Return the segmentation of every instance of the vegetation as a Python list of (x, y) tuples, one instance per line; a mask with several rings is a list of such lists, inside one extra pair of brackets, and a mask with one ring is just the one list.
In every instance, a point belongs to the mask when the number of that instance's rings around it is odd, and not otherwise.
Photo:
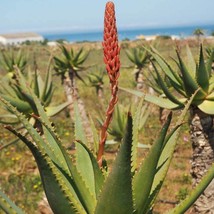
[[(50, 120), (44, 105), (45, 101), (41, 99), (37, 90), (40, 86), (36, 87), (42, 78), (49, 79), (48, 83), (55, 83), (56, 87), (52, 102), (63, 102), (67, 99), (63, 92), (60, 82), (55, 75), (50, 81), (51, 74), (45, 71), (45, 66), (49, 56), (43, 46), (34, 45), (25, 47), (21, 51), (29, 53), (29, 59), (34, 59), (33, 55), (38, 55), (41, 72), (36, 72), (33, 79), (38, 83), (29, 84), (27, 72), (23, 75), (17, 67), (14, 71), (15, 79), (9, 80), (17, 83), (11, 89), (18, 87), (18, 91), (32, 109), (25, 113), (4, 96), (0, 97), (2, 105), (1, 116), (7, 110), (19, 120), (19, 124), (8, 124), (3, 126), (24, 142), (25, 146), (21, 144), (16, 144), (0, 150), (0, 168), (1, 172), (0, 185), (0, 208), (7, 213), (35, 213), (38, 202), (42, 196), (43, 187), (51, 207), (54, 213), (162, 213), (171, 209), (171, 213), (183, 213), (187, 211), (213, 178), (213, 166), (209, 170), (192, 192), (188, 166), (190, 155), (190, 144), (188, 144), (188, 126), (184, 124), (186, 112), (190, 109), (198, 108), (202, 111), (204, 102), (211, 101), (208, 96), (212, 96), (212, 74), (210, 70), (213, 53), (209, 54), (210, 60), (205, 59), (201, 47), (197, 67), (193, 62), (196, 55), (197, 43), (191, 43), (192, 55), (187, 48), (187, 53), (178, 53), (178, 60), (174, 65), (171, 57), (175, 56), (172, 50), (174, 45), (171, 40), (160, 43), (158, 52), (154, 50), (148, 50), (155, 60), (153, 77), (159, 80), (161, 92), (165, 94), (164, 98), (157, 97), (155, 101), (161, 100), (163, 105), (170, 104), (175, 113), (169, 114), (163, 127), (158, 123), (157, 110), (150, 107), (150, 113), (144, 126), (140, 123), (145, 119), (142, 106), (147, 100), (151, 101), (152, 96), (147, 94), (139, 103), (134, 105), (134, 110), (130, 111), (130, 103), (134, 103), (130, 94), (118, 89), (118, 85), (125, 87), (131, 87), (132, 76), (129, 67), (131, 63), (126, 54), (126, 50), (135, 47), (145, 45), (143, 41), (126, 42), (121, 51), (119, 60), (119, 48), (117, 39), (113, 4), (109, 2), (106, 7), (105, 20), (105, 40), (103, 45), (107, 75), (96, 76), (97, 82), (92, 79), (96, 90), (101, 82), (102, 84), (104, 101), (102, 105), (108, 105), (103, 125), (94, 124), (95, 119), (98, 115), (98, 108), (100, 111), (99, 98), (93, 88), (88, 87), (85, 83), (91, 71), (97, 69), (88, 69), (89, 65), (95, 64), (102, 65), (101, 47), (93, 44), (88, 45), (84, 42), (84, 50), (81, 43), (61, 47), (52, 54), (62, 62), (57, 65), (51, 61), (64, 83), (72, 64), (72, 60), (68, 60), (67, 54), (72, 49), (75, 54), (90, 49), (90, 53), (79, 66), (87, 69), (81, 71), (80, 81), (75, 82), (79, 95), (84, 101), (84, 106), (90, 114), (90, 126), (93, 133), (92, 143), (88, 140), (77, 99), (72, 100), (73, 109), (72, 124), (65, 114), (61, 113)], [(114, 132), (115, 128), (114, 124), (118, 124), (122, 127), (116, 131), (122, 143), (114, 160), (115, 154), (106, 153), (106, 143), (109, 138), (107, 132)], [(7, 143), (13, 136), (4, 130), (0, 128), (1, 145)], [(197, 76), (193, 74), (182, 85), (182, 75), (188, 76), (189, 64), (196, 69)], [(200, 88), (196, 87), (191, 78), (195, 77)], [(29, 116), (36, 122), (36, 126), (29, 123)], [(26, 131), (27, 135), (19, 130), (20, 123)], [(183, 49), (185, 41), (181, 41), (178, 45)], [(35, 162), (32, 158), (31, 153), (33, 154), (39, 169), (39, 174)], [(152, 72), (146, 65), (144, 68), (147, 73)], [(147, 146), (143, 149), (138, 147), (139, 143)], [(208, 74), (199, 79), (202, 71)], [(69, 150), (74, 142), (75, 150)], [(123, 112), (121, 106), (121, 101), (125, 107)], [(177, 73), (177, 65), (182, 74)], [(163, 81), (163, 71), (167, 79)], [(110, 90), (106, 82), (110, 80)], [(110, 54), (109, 50), (114, 50), (114, 54)], [(181, 113), (175, 109), (184, 109)], [(125, 67), (120, 69), (120, 62)], [(96, 133), (101, 130), (101, 137)], [(34, 60), (28, 62), (31, 66)], [(177, 95), (182, 94), (183, 99)], [(202, 91), (206, 91), (206, 97)], [(168, 85), (172, 88), (167, 90)], [(207, 47), (212, 45), (206, 43)], [(0, 62), (4, 60), (1, 56)], [(119, 105), (115, 108), (117, 101)], [(15, 204), (10, 199), (14, 200)]]
[(201, 37), (205, 35), (205, 34), (204, 30), (200, 28), (196, 28), (193, 33), (194, 37), (195, 35), (199, 43), (201, 42)]
[(135, 77), (135, 81), (137, 85), (137, 89), (142, 89), (144, 87), (145, 89), (145, 83), (143, 77), (144, 79), (143, 71), (144, 67), (145, 67), (149, 64), (150, 56), (146, 50), (144, 48), (140, 47), (136, 47), (129, 50), (126, 50), (126, 53), (129, 60), (135, 65), (134, 72)]
[(97, 69), (93, 71), (87, 75), (89, 82), (89, 86), (94, 87), (96, 91), (97, 96), (101, 99), (102, 99), (103, 95), (103, 88), (104, 82), (103, 78), (104, 80), (105, 71), (102, 69), (98, 69), (97, 71)]
[(22, 73), (25, 69), (27, 64), (27, 60), (26, 57), (21, 50), (17, 51), (19, 52), (15, 54), (15, 53), (12, 49), (8, 49), (6, 53), (4, 52), (2, 52), (2, 57), (3, 59), (2, 68), (9, 73), (7, 74), (9, 75), (14, 72), (15, 67), (17, 67)]
[[(157, 81), (165, 97), (145, 97), (145, 99), (157, 104), (161, 107), (169, 109), (180, 109), (184, 108), (186, 102), (196, 90), (197, 92), (191, 104), (190, 109), (191, 116), (190, 117), (190, 130), (193, 150), (192, 167), (192, 176), (194, 180), (194, 185), (198, 184), (201, 179), (201, 175), (203, 175), (212, 164), (214, 162), (213, 155), (213, 143), (212, 139), (213, 131), (212, 127), (213, 127), (212, 119), (214, 114), (213, 89), (213, 80), (212, 65), (214, 57), (214, 50), (209, 54), (209, 58), (205, 61), (202, 46), (200, 46), (199, 61), (196, 63), (188, 46), (187, 47), (187, 64), (181, 57), (181, 53), (177, 51), (177, 55), (178, 61), (174, 60), (178, 68), (179, 73), (168, 64), (168, 63), (157, 51), (153, 50), (149, 51), (157, 63), (152, 63), (157, 76)], [(199, 198), (195, 205), (195, 212), (201, 213), (201, 210), (209, 210), (212, 203), (212, 198), (210, 202), (208, 198), (206, 199), (206, 203), (204, 203), (204, 199), (208, 193), (212, 196), (213, 189), (211, 184), (203, 194), (203, 197)], [(165, 74), (172, 90), (168, 86), (161, 76), (161, 71)], [(162, 69), (160, 72), (158, 68)]]

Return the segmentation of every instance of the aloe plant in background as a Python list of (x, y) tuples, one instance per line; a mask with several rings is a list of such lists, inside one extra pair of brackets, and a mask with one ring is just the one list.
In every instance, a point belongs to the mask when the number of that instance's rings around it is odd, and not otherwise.
[[(47, 114), (50, 117), (54, 116), (60, 112), (64, 109), (71, 103), (65, 102), (56, 106), (50, 105), (52, 104), (52, 100), (54, 93), (54, 86), (52, 80), (51, 71), (49, 65), (47, 71), (44, 81), (38, 71), (39, 70), (34, 70), (34, 72), (29, 71), (27, 77), (24, 76), (21, 71), (17, 68), (13, 72), (14, 76), (12, 79), (3, 77), (0, 83), (0, 89), (1, 97), (8, 101), (12, 105), (20, 112), (26, 116), (31, 124), (35, 127), (39, 128), (37, 123), (35, 119), (31, 115), (32, 113), (37, 114), (37, 112), (35, 108), (35, 104), (33, 100), (29, 95), (30, 94), (25, 93), (26, 83), (27, 81), (28, 86), (32, 89), (35, 95), (39, 98), (41, 103), (44, 107)], [(9, 108), (4, 107), (4, 109), (7, 113), (0, 115), (0, 122), (6, 124), (19, 124), (20, 122), (16, 115), (11, 112)], [(2, 148), (16, 141), (16, 140), (0, 147)], [(21, 129), (25, 128), (22, 125), (20, 128)]]
[[(107, 145), (111, 145), (121, 143), (124, 136), (127, 120), (127, 116), (128, 108), (121, 104), (118, 104), (115, 108), (114, 115), (110, 125), (107, 131), (110, 136), (110, 137), (106, 142)], [(138, 115), (138, 119), (135, 120), (138, 121), (134, 124), (138, 127), (135, 128), (138, 129), (138, 132), (142, 132), (143, 129), (147, 119), (148, 118), (151, 111), (151, 107), (148, 103), (146, 104), (143, 103), (143, 98), (139, 103), (138, 105), (133, 105), (130, 107), (130, 111), (134, 116), (136, 111), (140, 111), (140, 114)], [(146, 148), (148, 148), (148, 146), (139, 144), (139, 147)], [(98, 120), (100, 124), (102, 124), (102, 120)]]
[[(28, 118), (17, 110), (13, 105), (2, 97), (0, 97), (1, 102), (12, 112), (13, 112), (28, 132), (28, 138), (10, 125), (4, 127), (21, 139), (28, 147), (34, 156), (40, 172), (44, 189), (53, 212), (57, 214), (67, 213), (94, 214), (107, 214), (111, 213), (120, 214), (120, 213), (127, 214), (133, 213), (137, 214), (148, 213), (152, 213), (154, 202), (166, 176), (167, 170), (171, 161), (178, 136), (179, 129), (188, 108), (194, 98), (195, 93), (190, 99), (179, 119), (177, 124), (169, 133), (168, 130), (172, 116), (172, 114), (170, 114), (157, 139), (144, 161), (138, 168), (137, 165), (137, 143), (136, 136), (138, 120), (141, 113), (141, 108), (136, 111), (134, 117), (128, 112), (126, 129), (124, 135), (123, 142), (111, 169), (100, 167), (100, 160), (104, 159), (104, 152), (101, 148), (102, 153), (99, 153), (95, 154), (90, 150), (81, 121), (80, 114), (77, 103), (74, 104), (75, 110), (75, 128), (76, 150), (73, 158), (67, 152), (61, 144), (60, 140), (55, 130), (38, 98), (22, 78), (24, 87), (24, 93), (29, 95), (34, 104), (35, 112), (32, 116), (40, 125), (41, 129), (39, 130), (34, 127), (29, 123)], [(112, 66), (108, 53), (106, 52), (106, 64), (111, 86), (113, 98), (109, 102), (112, 106), (108, 107), (106, 118), (110, 120), (117, 100), (117, 86), (119, 67), (119, 56), (114, 6), (113, 2), (106, 3), (105, 17), (105, 21), (108, 25), (104, 32), (106, 39), (104, 43), (104, 51), (108, 50), (105, 42), (112, 37), (113, 47), (117, 50), (113, 57), (117, 63)], [(183, 213), (187, 210), (213, 178), (214, 165), (195, 189), (191, 195), (172, 211), (172, 213)], [(7, 196), (0, 191), (0, 208), (7, 213), (16, 213), (20, 214), (24, 213), (12, 203)], [(98, 145), (102, 148), (105, 144), (106, 138)], [(105, 135), (105, 132), (101, 132), (101, 141)], [(110, 121), (104, 124), (109, 125)]]
[(201, 37), (205, 35), (205, 31), (204, 30), (200, 28), (196, 28), (193, 32), (193, 35), (196, 36), (196, 37), (199, 43), (200, 41), (201, 43)]
[[(204, 60), (203, 48), (201, 44), (200, 48), (199, 59), (196, 63), (188, 46), (187, 47), (187, 63), (182, 59), (181, 55), (178, 51), (177, 54), (178, 60), (174, 60), (180, 73), (173, 69), (169, 63), (154, 49), (148, 50), (155, 60), (154, 69), (158, 78), (159, 83), (166, 98), (156, 97), (150, 95), (146, 95), (134, 92), (140, 96), (145, 96), (145, 100), (152, 102), (164, 108), (171, 109), (184, 109), (185, 103), (194, 92), (198, 89), (198, 91), (190, 107), (190, 130), (193, 152), (191, 173), (193, 178), (194, 185), (198, 184), (202, 177), (210, 166), (214, 163), (213, 138), (214, 129), (213, 125), (214, 105), (214, 77), (212, 71), (212, 65), (214, 58), (214, 51), (211, 52), (208, 59)], [(195, 212), (202, 213), (206, 210), (207, 212), (211, 209), (213, 209), (214, 189), (214, 180), (203, 194), (197, 201), (195, 204)], [(165, 73), (170, 84), (174, 90), (169, 90), (160, 73), (160, 70)]]
[(2, 51), (2, 56), (1, 67), (7, 72), (9, 76), (13, 76), (13, 73), (16, 66), (22, 73), (25, 69), (27, 64), (27, 60), (25, 55), (23, 53), (21, 49), (16, 53), (15, 50), (11, 49), (4, 51), (3, 53)]
[[(159, 81), (158, 77), (154, 71), (153, 73), (151, 69), (150, 72), (146, 75), (146, 83), (149, 87), (153, 89), (156, 95), (156, 96), (165, 97), (165, 95), (159, 83)], [(159, 107), (159, 122), (160, 120), (161, 124), (164, 124), (165, 121), (169, 112), (169, 110), (161, 107)], [(166, 74), (162, 72), (161, 74), (162, 78), (166, 85), (169, 90), (173, 90), (173, 88), (170, 83)], [(152, 94), (154, 94), (153, 92)]]
[(84, 49), (82, 48), (76, 52), (71, 47), (69, 51), (65, 46), (61, 45), (60, 44), (60, 48), (62, 56), (60, 57), (55, 56), (53, 59), (55, 64), (54, 67), (55, 71), (58, 76), (61, 76), (62, 83), (64, 87), (65, 92), (67, 99), (67, 101), (71, 103), (69, 107), (69, 113), (72, 121), (73, 121), (74, 115), (74, 103), (77, 101), (79, 108), (80, 108), (81, 116), (82, 117), (84, 122), (84, 126), (87, 131), (87, 136), (90, 140), (91, 138), (92, 133), (89, 127), (89, 121), (85, 108), (84, 104), (82, 100), (79, 95), (78, 90), (76, 83), (76, 79), (80, 79), (84, 84), (85, 82), (79, 73), (80, 72), (86, 69), (87, 68), (82, 66), (83, 64), (86, 60), (89, 54), (89, 52), (88, 51), (84, 51)]
[(150, 56), (146, 50), (142, 47), (135, 47), (137, 48), (128, 49), (126, 50), (126, 54), (129, 60), (135, 65), (134, 72), (135, 77), (135, 81), (137, 85), (137, 89), (142, 89), (144, 86), (145, 88), (145, 82), (143, 78), (144, 78), (143, 74), (143, 70), (150, 62)]
[(102, 68), (98, 69), (96, 69), (96, 71), (91, 72), (87, 75), (89, 82), (89, 84), (90, 86), (95, 88), (97, 96), (98, 96), (98, 98), (102, 100), (104, 98), (103, 95), (103, 90), (104, 80), (105, 70), (104, 72)]

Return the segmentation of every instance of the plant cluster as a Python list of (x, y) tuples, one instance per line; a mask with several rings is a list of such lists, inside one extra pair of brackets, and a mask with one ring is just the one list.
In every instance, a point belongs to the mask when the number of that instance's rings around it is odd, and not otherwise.
[[(126, 114), (120, 112), (120, 107), (115, 107), (119, 98), (118, 89), (120, 70), (120, 49), (118, 41), (114, 3), (110, 1), (106, 3), (104, 22), (104, 35), (103, 48), (105, 65), (110, 84), (111, 97), (107, 107), (106, 114), (98, 135), (94, 123), (90, 120), (90, 126), (93, 133), (93, 144), (88, 140), (78, 96), (78, 92), (75, 83), (75, 77), (82, 79), (77, 72), (83, 69), (82, 64), (88, 56), (82, 49), (75, 54), (73, 50), (68, 51), (64, 46), (60, 46), (63, 56), (62, 58), (54, 57), (55, 69), (56, 73), (61, 76), (69, 103), (62, 104), (57, 110), (62, 109), (72, 103), (71, 115), (74, 122), (75, 150), (74, 155), (70, 154), (68, 150), (64, 148), (52, 122), (49, 118), (48, 108), (53, 94), (53, 84), (50, 71), (48, 71), (44, 82), (36, 70), (31, 80), (24, 76), (17, 65), (14, 74), (14, 79), (11, 79), (9, 85), (2, 84), (2, 93), (0, 97), (0, 101), (7, 111), (22, 125), (23, 131), (6, 121), (4, 127), (12, 133), (26, 145), (34, 157), (38, 167), (45, 193), (52, 211), (57, 214), (67, 213), (94, 214), (105, 214), (114, 213), (133, 214), (153, 213), (153, 206), (162, 187), (172, 159), (181, 127), (188, 109), (195, 107), (208, 114), (213, 113), (213, 77), (211, 71), (214, 53), (212, 52), (206, 65), (201, 47), (200, 51), (199, 64), (194, 63), (191, 53), (187, 48), (189, 66), (185, 64), (178, 53), (178, 59), (176, 63), (182, 74), (175, 72), (164, 58), (154, 50), (147, 49), (136, 59), (144, 64), (147, 60), (146, 53), (154, 59), (156, 63), (152, 62), (156, 75), (152, 75), (160, 85), (161, 91), (166, 97), (156, 97), (127, 89), (125, 90), (144, 97), (135, 107), (133, 113), (130, 109)], [(139, 133), (148, 114), (142, 114), (146, 107), (143, 107), (144, 100), (158, 104), (162, 107), (172, 109), (183, 109), (175, 126), (170, 128), (173, 113), (169, 114), (156, 140), (152, 145), (143, 161), (138, 165)], [(180, 192), (181, 202), (168, 213), (183, 213), (191, 207), (213, 179), (214, 165), (212, 165), (199, 183), (185, 199), (186, 192)], [(110, 167), (105, 159), (105, 147), (107, 143), (107, 132), (116, 135), (122, 143), (113, 163)], [(0, 209), (7, 213), (25, 213), (20, 209), (0, 190)], [(97, 88), (97, 82), (102, 82), (102, 76), (92, 75), (91, 80)], [(175, 90), (171, 92), (163, 79), (159, 69), (163, 71), (170, 85)], [(117, 124), (113, 119), (114, 110), (117, 118)], [(132, 59), (131, 53), (127, 52), (128, 56)], [(179, 93), (183, 98), (177, 97)], [(172, 93), (176, 90), (176, 96)], [(135, 56), (139, 53), (133, 52)], [(34, 120), (32, 124), (30, 119)]]

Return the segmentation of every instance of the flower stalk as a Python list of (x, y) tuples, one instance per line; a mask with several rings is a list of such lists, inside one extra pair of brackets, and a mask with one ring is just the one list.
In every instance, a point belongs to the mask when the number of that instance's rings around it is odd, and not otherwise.
[(111, 99), (110, 99), (108, 107), (106, 111), (106, 117), (104, 122), (101, 128), (100, 139), (98, 152), (97, 159), (100, 167), (101, 165), (102, 167), (102, 157), (104, 152), (104, 148), (107, 137), (107, 130), (110, 123), (112, 119), (113, 112), (118, 99), (117, 93), (118, 89), (118, 80), (120, 73), (119, 74), (120, 64), (120, 58), (119, 60), (120, 49), (118, 43), (118, 39), (116, 23), (114, 2), (109, 1), (106, 5), (105, 11), (104, 22), (104, 29), (103, 44), (104, 62), (106, 66), (106, 70), (109, 77), (110, 82), (111, 94)]

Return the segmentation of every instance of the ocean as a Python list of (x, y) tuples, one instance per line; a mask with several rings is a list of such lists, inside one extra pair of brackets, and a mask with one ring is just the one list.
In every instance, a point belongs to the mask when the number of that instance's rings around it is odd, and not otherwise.
[[(187, 26), (172, 27), (152, 28), (124, 29), (118, 29), (119, 40), (124, 40), (126, 39), (133, 40), (137, 39), (137, 36), (142, 35), (158, 35), (173, 36), (177, 36), (181, 38), (184, 38), (193, 35), (194, 30), (198, 28), (203, 29), (205, 33), (207, 36), (214, 32), (214, 23), (213, 25)], [(65, 40), (69, 42), (77, 42), (88, 41), (92, 42), (93, 41), (102, 41), (103, 36), (103, 32), (102, 31), (82, 32), (76, 32), (68, 31), (66, 32), (53, 32), (42, 33), (40, 34), (44, 35), (42, 36), (50, 41), (62, 40), (60, 39)]]

